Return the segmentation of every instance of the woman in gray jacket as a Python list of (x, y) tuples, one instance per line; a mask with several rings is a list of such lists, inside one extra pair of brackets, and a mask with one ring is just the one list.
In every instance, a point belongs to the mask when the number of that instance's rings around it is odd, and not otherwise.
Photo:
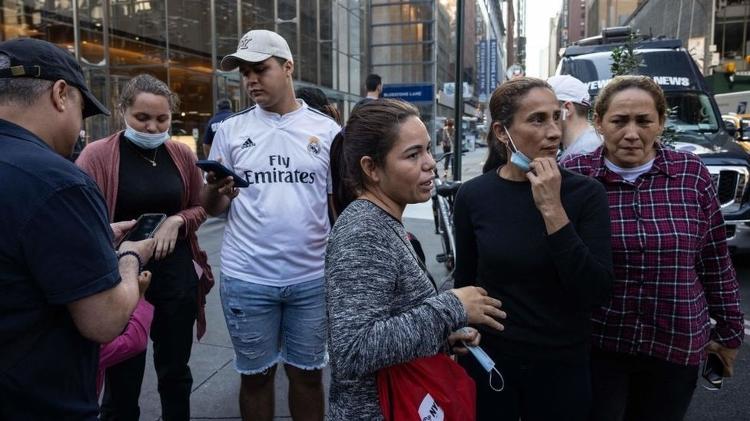
[(424, 202), (430, 198), (435, 163), (429, 152), (430, 138), (416, 108), (406, 103), (395, 100), (379, 100), (358, 107), (338, 137), (332, 155), (332, 171), (336, 171), (343, 185), (334, 187), (336, 192), (347, 190), (357, 198), (345, 206), (330, 235), (326, 257), (327, 306), (332, 375), (329, 420), (382, 419), (375, 376), (379, 369), (446, 351), (450, 345), (456, 353), (467, 350), (452, 346), (461, 340), (477, 345), (480, 337), (475, 329), (455, 332), (470, 323), (502, 330), (502, 325), (496, 319), (505, 317), (498, 300), (490, 298), (482, 288), (468, 287), (439, 293), (409, 243), (401, 219), (406, 204)]

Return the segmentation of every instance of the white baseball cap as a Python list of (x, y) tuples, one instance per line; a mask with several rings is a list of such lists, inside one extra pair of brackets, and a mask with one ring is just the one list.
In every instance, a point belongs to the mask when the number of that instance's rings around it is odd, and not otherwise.
[(288, 44), (284, 38), (278, 34), (274, 32), (266, 30), (250, 30), (240, 39), (236, 53), (225, 56), (221, 61), (220, 68), (224, 71), (230, 71), (236, 69), (243, 62), (247, 62), (254, 63), (261, 62), (271, 57), (277, 57), (292, 61), (292, 55)]
[(547, 83), (552, 87), (556, 96), (559, 101), (567, 102), (568, 101), (590, 107), (591, 105), (589, 92), (585, 84), (578, 79), (569, 75), (558, 75), (547, 78)]

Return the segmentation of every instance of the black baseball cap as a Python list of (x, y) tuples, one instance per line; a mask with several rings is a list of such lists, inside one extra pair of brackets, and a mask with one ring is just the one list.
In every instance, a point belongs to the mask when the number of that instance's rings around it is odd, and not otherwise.
[(8, 56), (10, 60), (10, 68), (0, 69), (0, 78), (14, 78), (18, 77), (33, 78), (55, 81), (62, 79), (79, 90), (83, 96), (84, 103), (83, 118), (99, 114), (110, 115), (109, 110), (97, 100), (86, 85), (81, 67), (69, 52), (47, 41), (31, 38), (17, 38), (0, 43), (0, 53)]

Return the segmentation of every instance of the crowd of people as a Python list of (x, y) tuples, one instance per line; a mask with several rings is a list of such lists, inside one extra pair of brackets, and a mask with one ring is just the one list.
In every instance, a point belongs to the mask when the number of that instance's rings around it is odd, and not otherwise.
[[(667, 113), (665, 95), (650, 77), (617, 76), (602, 89), (593, 107), (593, 125), (586, 119), (592, 105), (584, 84), (569, 77), (510, 79), (495, 90), (490, 101), (489, 152), (482, 175), (463, 184), (455, 199), (456, 263), (453, 289), (440, 290), (414, 249), (402, 222), (405, 206), (430, 200), (436, 168), (430, 135), (415, 106), (399, 100), (379, 98), (383, 81), (375, 74), (367, 79), (368, 97), (356, 105), (346, 121), (320, 90), (294, 87), (295, 61), (283, 36), (263, 29), (244, 34), (235, 52), (221, 59), (221, 70), (238, 71), (255, 106), (232, 114), (222, 100), (206, 135), (207, 155), (241, 176), (250, 186), (235, 185), (235, 178), (200, 172), (194, 154), (168, 135), (179, 100), (164, 82), (144, 73), (129, 80), (116, 106), (124, 129), (88, 145), (73, 164), (69, 159), (85, 117), (110, 113), (89, 91), (80, 66), (69, 53), (43, 40), (17, 39), (0, 43), (0, 215), (0, 284), (5, 286), (0, 305), (0, 419), (136, 420), (150, 334), (163, 420), (189, 420), (192, 377), (189, 365), (194, 330), (199, 340), (205, 332), (205, 299), (217, 276), (225, 321), (235, 352), (234, 366), (240, 377), (238, 404), (243, 420), (271, 420), (274, 415), (276, 369), (281, 364), (289, 381), (289, 409), (294, 420), (324, 420), (326, 401), (322, 370), (330, 364), (331, 378), (327, 418), (333, 420), (384, 419), (379, 373), (427, 356), (454, 355), (476, 385), (476, 410), (466, 420), (681, 420), (688, 409), (706, 353), (716, 354), (730, 377), (744, 331), (736, 274), (731, 261), (718, 199), (708, 170), (694, 154), (667, 149), (659, 141)], [(219, 272), (214, 275), (195, 233), (208, 216), (226, 215)], [(121, 241), (141, 214), (165, 214), (152, 239)], [(447, 152), (454, 143), (452, 125), (446, 124), (439, 142)], [(488, 382), (488, 360), (503, 377), (502, 389)]]

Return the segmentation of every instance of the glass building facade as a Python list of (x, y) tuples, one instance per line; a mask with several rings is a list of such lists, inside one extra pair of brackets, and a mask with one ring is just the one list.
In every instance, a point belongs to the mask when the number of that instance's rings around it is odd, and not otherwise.
[[(417, 83), (428, 83), (432, 85), (433, 96), (437, 89), (437, 45), (436, 38), (438, 34), (436, 17), (437, 7), (437, 0), (370, 0), (366, 14), (369, 23), (367, 56), (370, 72), (380, 75), (385, 85), (409, 85)], [(421, 117), (427, 126), (430, 133), (435, 133), (436, 102), (434, 101), (414, 103), (419, 109)]]
[[(221, 72), (217, 67), (222, 57), (235, 51), (240, 37), (249, 29), (269, 29), (280, 33), (289, 43), (295, 62), (295, 84), (321, 87), (346, 117), (350, 108), (361, 97), (367, 65), (363, 63), (366, 38), (365, 8), (360, 0), (68, 0), (0, 0), (1, 41), (24, 36), (50, 41), (74, 53), (84, 70), (87, 81), (95, 95), (114, 112), (122, 87), (132, 77), (140, 73), (149, 73), (166, 82), (180, 97), (180, 109), (173, 117), (172, 134), (195, 150), (218, 98), (229, 98), (237, 111), (249, 104), (237, 72)], [(118, 111), (110, 117), (100, 116), (87, 119), (85, 128), (89, 139), (98, 139), (123, 127)]]

